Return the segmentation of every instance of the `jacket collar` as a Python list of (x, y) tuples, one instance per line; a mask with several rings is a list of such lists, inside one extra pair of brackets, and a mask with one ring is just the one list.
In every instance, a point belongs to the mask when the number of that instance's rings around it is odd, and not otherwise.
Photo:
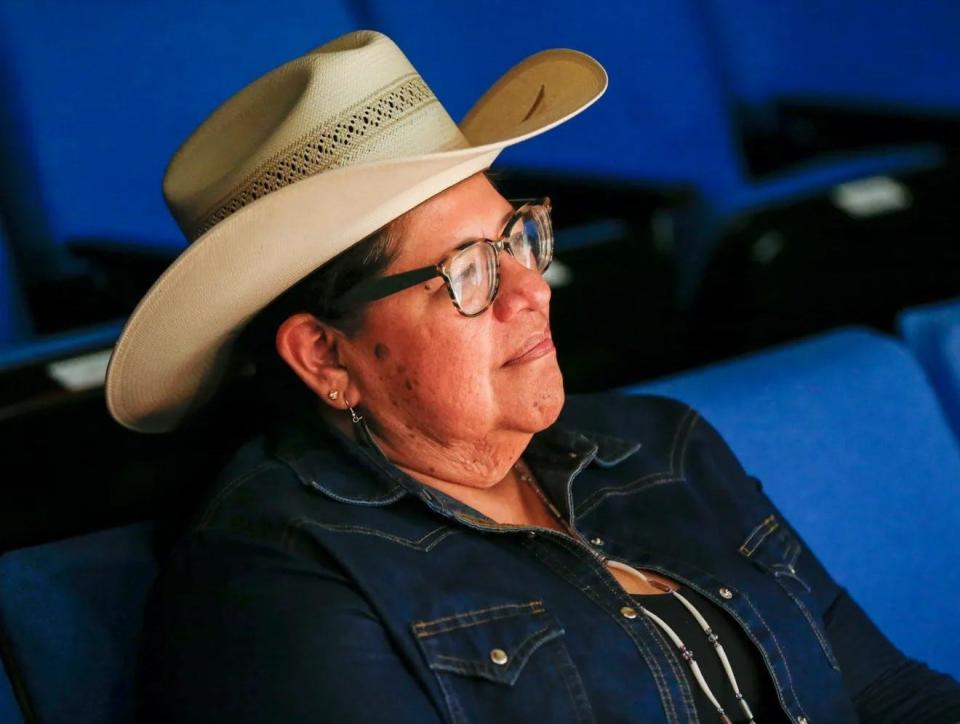
[[(299, 420), (283, 431), (273, 453), (294, 470), (303, 484), (343, 503), (366, 506), (383, 506), (392, 504), (406, 496), (419, 497), (430, 507), (448, 515), (462, 514), (483, 518), (482, 514), (450, 496), (407, 475), (389, 460), (370, 437), (365, 425), (359, 425), (360, 441), (354, 440), (318, 417)], [(641, 443), (607, 434), (580, 430), (558, 422), (533, 436), (523, 456), (539, 480), (545, 493), (568, 520), (570, 507), (570, 482), (587, 466), (613, 467), (640, 450)]]

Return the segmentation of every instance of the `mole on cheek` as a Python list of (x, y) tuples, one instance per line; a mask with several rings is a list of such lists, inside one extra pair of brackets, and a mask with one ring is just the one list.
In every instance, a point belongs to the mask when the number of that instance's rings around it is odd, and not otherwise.
[(379, 360), (383, 360), (387, 358), (390, 354), (389, 349), (385, 344), (379, 342), (375, 344), (374, 351), (375, 357)]
[(413, 390), (413, 385), (409, 379), (406, 379), (404, 383), (406, 388), (409, 392)]

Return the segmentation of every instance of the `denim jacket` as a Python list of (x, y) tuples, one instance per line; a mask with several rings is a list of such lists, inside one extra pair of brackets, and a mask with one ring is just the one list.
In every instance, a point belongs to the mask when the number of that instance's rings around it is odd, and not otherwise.
[(548, 496), (579, 534), (576, 539), (551, 529), (502, 524), (401, 472), (374, 447), (359, 444), (314, 420), (256, 438), (237, 452), (167, 561), (148, 604), (138, 679), (139, 716), (143, 721), (338, 722), (697, 722), (688, 669), (671, 642), (644, 616), (624, 615), (633, 602), (603, 564), (607, 557), (681, 581), (725, 610), (760, 650), (787, 720), (799, 724), (841, 724), (857, 722), (955, 722), (960, 720), (960, 685), (900, 653), (836, 583), (711, 426), (694, 410), (671, 399), (648, 396), (592, 395), (568, 399), (558, 423), (534, 436), (523, 456)]

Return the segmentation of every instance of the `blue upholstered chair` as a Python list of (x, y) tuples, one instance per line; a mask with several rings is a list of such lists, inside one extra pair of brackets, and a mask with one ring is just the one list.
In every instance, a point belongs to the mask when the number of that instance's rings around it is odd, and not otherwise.
[(784, 97), (907, 111), (960, 114), (960, 86), (954, 81), (960, 66), (960, 45), (955, 41), (960, 31), (960, 4), (924, 0), (912, 3), (859, 0), (831, 2), (804, 0), (700, 0), (725, 68), (727, 81), (734, 95), (749, 108), (758, 109)]
[(0, 220), (0, 350), (8, 346), (16, 343), (28, 336), (31, 326), (26, 307), (22, 296), (13, 252), (8, 242), (2, 220)]
[(904, 310), (898, 316), (896, 323), (899, 333), (925, 370), (956, 436), (960, 441), (960, 298)]
[(2, 666), (0, 666), (0, 724), (22, 724), (24, 720), (20, 710), (16, 703), (11, 684)]
[(960, 524), (960, 453), (937, 400), (916, 360), (896, 339), (857, 328), (834, 332), (630, 389), (674, 396), (696, 407), (723, 434), (749, 473), (761, 479), (767, 494), (804, 537), (813, 552), (900, 649), (934, 667), (960, 678), (960, 620), (956, 615), (960, 583), (958, 528)]
[[(3, 638), (5, 663), (10, 677), (17, 683), (26, 720), (43, 723), (120, 722), (133, 721), (132, 677), (142, 618), (142, 606), (158, 569), (151, 542), (152, 525), (137, 524), (7, 553), (0, 558), (0, 634)], [(4, 691), (0, 688), (0, 720), (3, 724)]]
[[(361, 24), (351, 1), (337, 0), (319, 3), (306, 0), (271, 1), (268, 14), (257, 2), (157, 3), (78, 3), (67, 0), (33, 0), (29, 2), (0, 2), (0, 214), (6, 222), (7, 241), (0, 240), (0, 344), (20, 345), (20, 356), (34, 352), (16, 288), (88, 273), (86, 264), (71, 251), (78, 242), (102, 249), (134, 249), (164, 257), (180, 251), (186, 243), (163, 203), (160, 187), (165, 166), (180, 143), (222, 101), (267, 70)], [(19, 279), (8, 269), (14, 258), (19, 262)]]

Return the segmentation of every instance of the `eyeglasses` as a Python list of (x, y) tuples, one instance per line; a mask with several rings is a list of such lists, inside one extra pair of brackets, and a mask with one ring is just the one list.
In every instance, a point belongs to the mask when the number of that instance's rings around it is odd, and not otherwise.
[(500, 284), (500, 252), (505, 250), (525, 267), (543, 273), (549, 266), (553, 257), (553, 234), (550, 214), (551, 208), (549, 197), (540, 199), (511, 201), (514, 205), (521, 204), (507, 222), (498, 240), (481, 239), (466, 242), (455, 249), (434, 265), (382, 277), (361, 284), (346, 293), (342, 300), (348, 303), (363, 303), (383, 298), (438, 276), (443, 278), (452, 302), (459, 313), (468, 317), (480, 315), (496, 298)]

